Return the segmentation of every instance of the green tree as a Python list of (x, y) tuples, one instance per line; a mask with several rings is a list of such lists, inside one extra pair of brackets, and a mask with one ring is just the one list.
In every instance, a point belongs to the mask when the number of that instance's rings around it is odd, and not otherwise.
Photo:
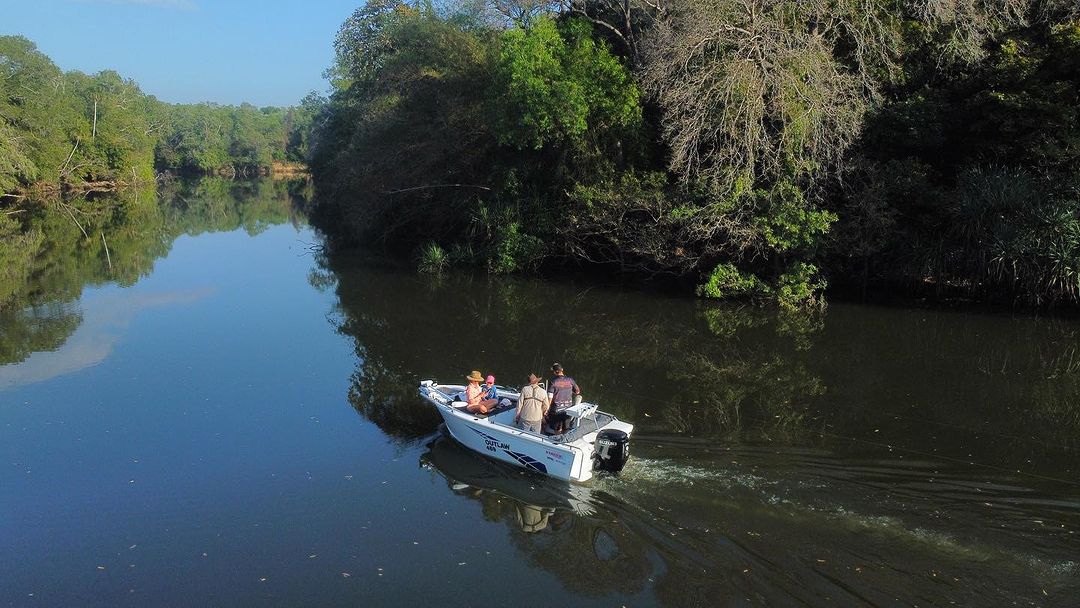
[[(75, 98), (67, 94), (62, 73), (50, 59), (39, 51), (33, 43), (20, 36), (1, 36), (0, 41), (0, 122), (6, 123), (8, 132), (15, 131), (4, 147), (10, 155), (3, 164), (14, 167), (23, 180), (35, 179), (54, 182), (71, 169), (70, 155), (79, 135), (78, 124), (82, 117)], [(9, 169), (8, 176), (17, 175)], [(10, 182), (13, 178), (9, 177), (4, 180)]]
[(523, 148), (528, 146), (539, 148), (552, 143), (579, 145), (590, 131), (602, 133), (607, 130), (634, 128), (641, 120), (639, 92), (629, 72), (604, 44), (593, 37), (591, 26), (583, 20), (570, 19), (558, 24), (550, 18), (538, 18), (526, 28), (512, 28), (502, 35), (496, 86), (497, 135), (501, 143)]

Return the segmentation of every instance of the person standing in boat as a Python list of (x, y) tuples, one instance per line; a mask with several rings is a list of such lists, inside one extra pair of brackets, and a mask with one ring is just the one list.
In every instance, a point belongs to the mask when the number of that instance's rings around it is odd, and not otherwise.
[(548, 393), (551, 405), (549, 411), (548, 424), (554, 434), (561, 434), (567, 431), (567, 421), (569, 417), (564, 411), (573, 405), (574, 397), (581, 395), (581, 390), (572, 377), (566, 375), (564, 370), (560, 363), (556, 362), (550, 367), (554, 375), (549, 382)]
[[(498, 403), (497, 399), (491, 398), (486, 398), (487, 390), (479, 383), (484, 382), (484, 378), (478, 370), (473, 370), (470, 375), (465, 378), (470, 382), (465, 391), (467, 405), (466, 410), (472, 413), (487, 414), (490, 408), (492, 408)], [(492, 385), (494, 379), (492, 376)]]
[(546, 391), (539, 384), (539, 379), (534, 373), (530, 373), (528, 378), (529, 384), (522, 389), (515, 416), (515, 421), (522, 430), (530, 431), (536, 433), (541, 433), (543, 419), (547, 414), (550, 402)]

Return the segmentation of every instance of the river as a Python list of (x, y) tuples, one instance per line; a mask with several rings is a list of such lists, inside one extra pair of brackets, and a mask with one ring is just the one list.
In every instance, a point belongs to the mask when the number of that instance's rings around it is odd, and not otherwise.
[[(833, 303), (824, 315), (809, 317), (710, 303), (577, 278), (558, 281), (452, 273), (436, 278), (420, 276), (398, 262), (324, 253), (319, 234), (303, 220), (309, 191), (301, 184), (205, 179), (102, 204), (82, 201), (31, 207), (31, 228), (3, 251), (0, 304), (0, 606), (387, 605), (497, 606), (990, 605), (1076, 606), (1080, 584), (1080, 321), (1029, 315)], [(561, 360), (591, 401), (637, 425), (625, 471), (571, 487), (476, 456), (440, 434), (438, 416), (415, 395), (420, 378), (454, 381), (475, 368), (511, 386)]]

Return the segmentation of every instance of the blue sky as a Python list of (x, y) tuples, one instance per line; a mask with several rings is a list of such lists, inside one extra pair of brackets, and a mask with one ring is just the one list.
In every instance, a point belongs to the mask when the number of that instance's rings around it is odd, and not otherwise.
[(20, 34), (30, 39), (64, 71), (75, 69), (90, 73), (110, 68), (138, 82), (142, 90), (166, 102), (181, 103), (204, 101), (233, 104), (245, 101), (258, 105), (294, 105), (310, 90), (326, 91), (327, 83), (320, 75), (332, 60), (332, 42), (339, 26), (364, 0), (0, 0), (0, 34)]

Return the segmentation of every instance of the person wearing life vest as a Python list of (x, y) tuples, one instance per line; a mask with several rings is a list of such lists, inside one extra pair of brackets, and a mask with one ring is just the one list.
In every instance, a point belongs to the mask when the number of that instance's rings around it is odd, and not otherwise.
[(539, 379), (533, 372), (528, 375), (529, 384), (522, 388), (515, 416), (515, 421), (521, 429), (541, 434), (542, 422), (548, 411), (550, 402), (547, 394), (539, 384)]

